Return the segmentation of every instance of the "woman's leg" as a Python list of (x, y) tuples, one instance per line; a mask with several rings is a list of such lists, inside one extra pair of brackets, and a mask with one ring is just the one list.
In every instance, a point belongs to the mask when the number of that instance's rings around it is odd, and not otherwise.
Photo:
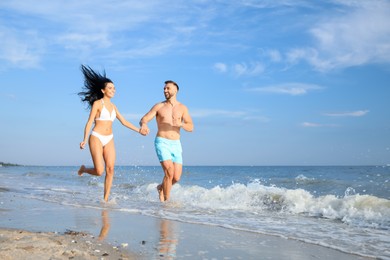
[(103, 151), (103, 157), (105, 162), (106, 168), (106, 172), (104, 190), (104, 200), (107, 201), (110, 194), (113, 179), (114, 173), (114, 168), (116, 156), (116, 153), (114, 144), (114, 140), (112, 139), (108, 144), (104, 146)]
[(89, 147), (93, 162), (94, 166), (94, 168), (86, 168), (83, 164), (79, 169), (78, 173), (80, 176), (84, 173), (86, 173), (97, 176), (101, 176), (103, 174), (104, 170), (103, 153), (103, 149), (101, 141), (96, 137), (92, 135), (91, 135), (89, 139)]

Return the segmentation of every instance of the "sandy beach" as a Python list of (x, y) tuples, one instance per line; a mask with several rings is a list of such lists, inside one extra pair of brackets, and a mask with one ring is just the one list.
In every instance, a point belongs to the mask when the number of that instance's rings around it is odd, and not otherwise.
[(309, 259), (369, 259), (320, 246), (279, 237), (229, 229), (216, 226), (185, 223), (141, 215), (136, 213), (119, 211), (111, 207), (101, 209), (93, 208), (80, 208), (49, 203), (37, 200), (24, 200), (20, 198), (6, 198), (2, 197), (0, 215), (0, 259), (7, 259), (298, 259), (302, 260)]
[(0, 255), (0, 259), (6, 260), (19, 259), (92, 259), (135, 259), (135, 256), (130, 254), (129, 252), (120, 247), (116, 247), (104, 242), (100, 241), (93, 236), (84, 233), (72, 231), (68, 231), (62, 234), (54, 233), (28, 232), (28, 231), (8, 229), (0, 229), (0, 242), (1, 248)]

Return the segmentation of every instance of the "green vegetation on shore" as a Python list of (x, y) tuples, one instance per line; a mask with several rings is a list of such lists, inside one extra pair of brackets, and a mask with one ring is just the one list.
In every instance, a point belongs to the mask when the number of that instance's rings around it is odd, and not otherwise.
[(0, 168), (2, 166), (6, 167), (13, 166), (22, 166), (18, 164), (8, 163), (0, 162)]

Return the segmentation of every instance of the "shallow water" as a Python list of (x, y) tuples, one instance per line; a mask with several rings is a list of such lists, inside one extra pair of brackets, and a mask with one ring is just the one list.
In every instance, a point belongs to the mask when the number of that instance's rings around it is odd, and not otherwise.
[[(256, 233), (275, 235), (340, 250), (344, 252), (386, 259), (390, 259), (390, 253), (388, 247), (390, 243), (390, 167), (383, 166), (321, 167), (228, 167), (184, 167), (181, 181), (172, 188), (171, 200), (162, 207), (157, 195), (156, 186), (162, 179), (162, 171), (159, 167), (116, 167), (115, 177), (109, 204), (112, 209), (165, 219), (178, 220), (183, 222), (222, 226), (229, 229), (244, 230)], [(0, 172), (1, 176), (0, 189), (2, 196), (17, 196), (80, 208), (102, 208), (103, 184), (105, 177), (77, 176), (78, 167), (1, 167)]]

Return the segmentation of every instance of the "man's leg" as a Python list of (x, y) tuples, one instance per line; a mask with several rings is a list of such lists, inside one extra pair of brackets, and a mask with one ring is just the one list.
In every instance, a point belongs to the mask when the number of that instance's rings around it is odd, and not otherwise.
[(172, 181), (172, 187), (175, 183), (179, 182), (180, 179), (182, 174), (182, 164), (177, 163), (173, 163), (174, 167), (174, 173)]
[(174, 175), (175, 168), (174, 165), (171, 160), (167, 160), (162, 162), (161, 163), (164, 173), (164, 176), (162, 184), (162, 191), (159, 192), (160, 201), (165, 201), (169, 200), (170, 195), (170, 191), (172, 187), (172, 182)]
[[(182, 172), (182, 164), (174, 163), (173, 164), (174, 171), (173, 174), (172, 183), (171, 187), (180, 180)], [(164, 175), (163, 182), (157, 186), (157, 189), (159, 193), (160, 200), (163, 201), (165, 200), (165, 197), (163, 191), (163, 185), (165, 176)], [(166, 172), (163, 165), (164, 172), (166, 176)]]

